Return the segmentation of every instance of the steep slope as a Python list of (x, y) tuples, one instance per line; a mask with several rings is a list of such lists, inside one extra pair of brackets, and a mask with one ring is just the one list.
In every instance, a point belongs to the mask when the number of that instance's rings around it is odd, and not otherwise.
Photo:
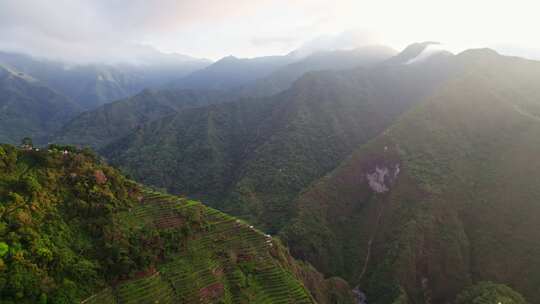
[(65, 143), (87, 146), (97, 149), (123, 137), (144, 124), (176, 113), (184, 109), (222, 102), (231, 98), (227, 93), (219, 91), (169, 90), (146, 90), (132, 97), (103, 105), (94, 110), (85, 112), (68, 122), (52, 138), (52, 142)]
[[(453, 70), (444, 57), (413, 65), (380, 66), (376, 68), (308, 73), (289, 90), (269, 98), (257, 100), (244, 100), (183, 111), (178, 114), (151, 123), (102, 150), (103, 155), (137, 179), (149, 184), (166, 188), (175, 193), (183, 193), (203, 198), (222, 210), (244, 217), (275, 233), (292, 215), (295, 207), (290, 203), (301, 190), (314, 180), (332, 169), (359, 144), (367, 141), (383, 130), (401, 113), (444, 81)], [(216, 197), (229, 199), (216, 201)]]
[(128, 97), (137, 93), (146, 88), (157, 88), (197, 70), (205, 67), (211, 63), (209, 61), (185, 56), (165, 55), (158, 52), (153, 53), (150, 59), (134, 64), (72, 64), (35, 58), (21, 54), (0, 52), (0, 64), (28, 75), (77, 102), (83, 109), (92, 109), (104, 103)]
[(252, 82), (260, 78), (266, 77), (276, 70), (296, 60), (293, 56), (272, 56), (252, 58), (237, 58), (233, 56), (228, 56), (203, 69), (196, 71), (185, 77), (172, 83), (171, 86), (176, 89), (201, 89), (224, 90), (239, 88)]
[(521, 293), (533, 303), (540, 301), (537, 287), (540, 282), (540, 247), (539, 240), (540, 222), (536, 221), (540, 210), (537, 180), (540, 173), (538, 162), (540, 122), (537, 116), (540, 105), (540, 63), (501, 56), (489, 50), (466, 51), (453, 59), (468, 68), (447, 83), (435, 94), (407, 113), (381, 135), (358, 149), (334, 171), (315, 183), (300, 196), (297, 202), (299, 216), (281, 233), (294, 255), (311, 262), (324, 273), (343, 276), (366, 292), (369, 303), (391, 303), (402, 294), (411, 303), (450, 303), (462, 289), (476, 282), (489, 280), (507, 284)]
[[(149, 191), (120, 175), (116, 170), (100, 162), (89, 151), (76, 151), (69, 147), (54, 146), (38, 151), (18, 150), (12, 146), (0, 145), (0, 295), (3, 303), (155, 303), (315, 303), (315, 297), (319, 303), (351, 303), (351, 295), (347, 284), (337, 278), (326, 280), (308, 265), (297, 263), (277, 240), (254, 229), (245, 223), (194, 201)], [(302, 279), (312, 289), (313, 297), (304, 286)]]
[(66, 122), (80, 111), (79, 107), (66, 97), (44, 86), (35, 80), (25, 75), (19, 74), (4, 67), (0, 66), (0, 142), (9, 143), (19, 143), (22, 138), (27, 137), (33, 137), (38, 140), (43, 140), (49, 133), (58, 129)]
[(308, 72), (326, 70), (344, 70), (359, 67), (369, 67), (388, 59), (396, 54), (396, 50), (382, 46), (368, 46), (352, 50), (342, 50), (318, 52), (296, 62), (287, 65), (279, 69), (268, 76), (258, 80), (242, 89), (240, 94), (243, 96), (261, 97), (274, 95), (287, 89), (298, 79), (304, 74)]

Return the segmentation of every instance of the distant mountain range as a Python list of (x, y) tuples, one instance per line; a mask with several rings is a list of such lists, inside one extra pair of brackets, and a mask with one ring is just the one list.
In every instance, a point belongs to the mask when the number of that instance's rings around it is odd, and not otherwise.
[(164, 56), (159, 60), (155, 60), (149, 63), (131, 64), (73, 64), (34, 58), (26, 55), (0, 52), (0, 64), (19, 73), (27, 75), (56, 91), (70, 98), (84, 109), (92, 109), (102, 104), (133, 95), (147, 88), (155, 88), (163, 86), (172, 81), (211, 64), (208, 60), (197, 59), (185, 56)]
[(244, 87), (241, 91), (242, 96), (261, 97), (274, 95), (289, 88), (294, 82), (306, 73), (315, 71), (332, 70), (342, 70), (351, 69), (357, 67), (368, 67), (381, 62), (395, 55), (397, 52), (390, 48), (382, 46), (367, 46), (355, 49), (349, 50), (322, 51), (314, 53), (298, 61), (291, 63), (280, 68), (263, 78), (258, 79), (254, 82)]
[(280, 56), (272, 56), (249, 59), (242, 59), (231, 56), (226, 57), (203, 69), (185, 77), (173, 84), (174, 88), (227, 90), (240, 91), (241, 96), (254, 97), (270, 96), (280, 92), (290, 87), (292, 83), (306, 73), (312, 71), (349, 69), (360, 66), (366, 66), (380, 62), (387, 59), (396, 54), (394, 50), (381, 46), (369, 46), (351, 50), (321, 51), (301, 57), (291, 54)]
[[(230, 58), (219, 61), (205, 69), (194, 73), (182, 80), (187, 88), (183, 89), (169, 89), (146, 91), (127, 99), (107, 104), (96, 109), (85, 113), (64, 126), (55, 136), (56, 141), (75, 144), (89, 145), (95, 148), (100, 148), (109, 143), (124, 136), (145, 123), (176, 113), (180, 110), (240, 99), (247, 99), (251, 100), (255, 97), (269, 96), (287, 89), (306, 72), (321, 70), (344, 69), (361, 66), (368, 66), (389, 58), (394, 53), (391, 49), (380, 47), (368, 47), (351, 51), (337, 51), (314, 54), (292, 64), (285, 65), (274, 72), (257, 80), (253, 78), (238, 82), (233, 86), (227, 86), (223, 87), (212, 82), (211, 79), (229, 79), (237, 70), (250, 69), (256, 66), (263, 67), (267, 72), (275, 68), (275, 61), (291, 61), (291, 58), (286, 59), (267, 58), (239, 60)], [(246, 70), (245, 75), (252, 75)], [(202, 82), (194, 82), (197, 78)], [(186, 85), (192, 81), (192, 86)], [(209, 88), (221, 88), (212, 90)], [(227, 66), (226, 70), (223, 65)]]
[[(212, 64), (208, 61), (186, 57), (167, 57), (155, 60), (150, 64), (130, 65), (126, 64), (110, 65), (75, 65), (39, 59), (20, 54), (0, 53), (0, 64), (22, 78), (31, 79), (73, 103), (78, 110), (67, 113), (62, 120), (55, 120), (49, 128), (42, 130), (41, 134), (22, 132), (27, 135), (35, 137), (42, 143), (49, 135), (56, 133), (54, 140), (97, 147), (101, 144), (110, 142), (142, 123), (158, 118), (158, 112), (168, 116), (176, 106), (163, 108), (164, 104), (176, 104), (181, 107), (202, 105), (236, 99), (269, 96), (287, 89), (305, 72), (320, 70), (350, 68), (356, 66), (366, 66), (389, 58), (393, 53), (391, 49), (380, 47), (367, 47), (359, 50), (316, 53), (304, 58), (290, 55), (243, 59), (227, 57)], [(63, 125), (82, 111), (89, 111), (60, 130)], [(11, 136), (4, 141), (15, 143), (22, 137), (10, 132)], [(39, 123), (47, 123), (52, 116), (45, 115)], [(106, 104), (119, 99), (126, 99), (112, 106)], [(122, 112), (120, 116), (109, 111), (119, 111), (121, 107)], [(108, 118), (106, 123), (98, 117), (104, 115)], [(150, 109), (150, 113), (143, 113), (143, 108)], [(104, 134), (101, 127), (110, 129)], [(139, 117), (128, 122), (129, 117)], [(146, 89), (152, 89), (152, 91), (141, 92)], [(93, 134), (81, 134), (86, 131)], [(39, 120), (32, 119), (36, 124)]]
[(257, 79), (265, 77), (281, 67), (282, 67), (295, 61), (295, 58), (290, 56), (275, 56), (261, 57), (250, 59), (243, 59), (232, 56), (228, 56), (201, 70), (195, 72), (187, 76), (172, 84), (173, 87), (179, 89), (205, 89), (224, 90), (236, 88), (243, 86)]

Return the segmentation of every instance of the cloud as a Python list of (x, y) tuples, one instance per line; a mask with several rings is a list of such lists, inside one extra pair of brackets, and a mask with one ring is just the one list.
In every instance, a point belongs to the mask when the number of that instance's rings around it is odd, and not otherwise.
[[(99, 61), (136, 61), (151, 47), (165, 52), (187, 54), (215, 59), (228, 55), (247, 57), (287, 53), (296, 48), (314, 49), (341, 46), (346, 48), (369, 42), (383, 44), (399, 49), (412, 42), (431, 40), (441, 41), (456, 51), (463, 48), (482, 47), (504, 43), (521, 48), (540, 49), (540, 41), (535, 30), (540, 28), (540, 19), (535, 18), (540, 6), (535, 0), (518, 0), (514, 2), (482, 0), (465, 0), (443, 1), (421, 0), (400, 1), (386, 0), (132, 0), (0, 0), (0, 50), (20, 51), (37, 56), (80, 62)], [(343, 33), (344, 29), (367, 29)]]
[[(107, 61), (131, 61), (140, 56), (139, 52), (147, 52), (148, 46), (144, 46), (146, 41), (162, 36), (172, 39), (169, 34), (206, 23), (219, 22), (245, 14), (267, 1), (263, 1), (257, 5), (252, 1), (239, 0), (235, 1), (208, 0), (190, 1), (163, 0), (159, 1), (128, 0), (3, 0), (0, 3), (0, 49), (9, 51), (22, 52), (37, 56), (78, 62)], [(231, 4), (235, 9), (231, 10)]]
[(286, 36), (261, 37), (256, 36), (251, 38), (251, 42), (254, 46), (258, 47), (263, 46), (261, 47), (272, 45), (281, 45), (290, 46), (294, 44), (298, 41), (298, 37)]
[(372, 32), (363, 30), (349, 30), (333, 35), (325, 35), (319, 36), (305, 43), (296, 50), (296, 54), (302, 55), (312, 53), (318, 51), (325, 50), (352, 49), (369, 45), (375, 45), (382, 44), (383, 40), (376, 34)]

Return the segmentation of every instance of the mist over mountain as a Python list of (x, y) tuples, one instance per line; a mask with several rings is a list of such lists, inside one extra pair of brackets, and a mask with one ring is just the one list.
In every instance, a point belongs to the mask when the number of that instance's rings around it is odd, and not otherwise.
[[(251, 100), (261, 97), (270, 96), (288, 89), (292, 84), (306, 72), (320, 70), (334, 70), (373, 65), (387, 59), (395, 52), (391, 49), (382, 47), (366, 47), (357, 50), (326, 52), (316, 53), (306, 58), (284, 66), (267, 76), (258, 80), (245, 80), (249, 82), (243, 86), (237, 87), (242, 82), (235, 82), (234, 88), (215, 90), (207, 88), (217, 86), (208, 79), (230, 79), (237, 69), (242, 70), (247, 65), (245, 60), (229, 58), (221, 61), (230, 61), (226, 69), (220, 68), (220, 61), (205, 69), (186, 77), (186, 79), (194, 79), (202, 74), (206, 75), (207, 82), (196, 82), (198, 89), (185, 89), (171, 88), (159, 90), (145, 91), (128, 99), (107, 104), (76, 117), (52, 137), (58, 142), (90, 146), (98, 149), (130, 133), (134, 130), (151, 121), (180, 112), (185, 109), (197, 107), (245, 98)], [(274, 67), (273, 59), (261, 58), (247, 61), (260, 61), (257, 65), (269, 69)]]
[(340, 70), (351, 69), (357, 67), (368, 67), (381, 62), (395, 55), (396, 51), (390, 48), (382, 46), (366, 46), (355, 49), (349, 50), (344, 50), (324, 51), (314, 52), (307, 57), (278, 69), (266, 77), (259, 79), (243, 88), (241, 94), (244, 96), (269, 96), (278, 93), (287, 89), (298, 79), (304, 74), (311, 71), (334, 70)]
[(25, 74), (12, 70), (0, 65), (0, 142), (9, 143), (19, 143), (22, 138), (27, 137), (32, 137), (40, 142), (46, 139), (46, 138), (70, 119), (83, 110), (80, 106), (65, 96), (43, 85), (35, 79)]
[(172, 84), (172, 87), (179, 89), (205, 89), (224, 90), (236, 88), (249, 84), (257, 79), (265, 77), (281, 67), (293, 62), (295, 59), (289, 56), (272, 56), (255, 58), (251, 59), (239, 58), (233, 56), (229, 56), (221, 59), (209, 66), (201, 70), (195, 72)]
[(26, 74), (39, 81), (43, 84), (71, 99), (84, 109), (92, 109), (102, 104), (133, 95), (147, 88), (155, 88), (163, 86), (211, 63), (207, 60), (198, 59), (185, 56), (166, 55), (156, 52), (153, 56), (149, 55), (152, 59), (142, 60), (138, 63), (108, 64), (76, 64), (35, 58), (22, 54), (0, 52), (0, 64), (18, 72)]

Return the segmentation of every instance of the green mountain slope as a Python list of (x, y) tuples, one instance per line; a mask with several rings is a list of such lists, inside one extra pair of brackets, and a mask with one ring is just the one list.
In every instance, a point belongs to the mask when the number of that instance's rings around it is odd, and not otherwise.
[(392, 303), (403, 291), (411, 303), (450, 303), (462, 289), (474, 283), (488, 280), (507, 284), (524, 295), (533, 303), (540, 301), (537, 287), (540, 282), (539, 204), (538, 178), (540, 171), (537, 160), (540, 149), (540, 122), (538, 115), (540, 92), (540, 63), (500, 56), (489, 50), (466, 51), (454, 59), (467, 67), (464, 72), (447, 83), (438, 92), (404, 115), (384, 133), (358, 149), (334, 171), (307, 189), (297, 201), (299, 216), (281, 232), (295, 256), (311, 262), (324, 273), (340, 275), (366, 292), (369, 303)]
[(145, 90), (135, 96), (103, 105), (94, 110), (85, 112), (71, 120), (52, 136), (54, 142), (73, 144), (95, 148), (100, 148), (127, 135), (144, 124), (173, 114), (187, 108), (197, 107), (225, 101), (231, 98), (225, 92), (217, 91), (169, 90)]
[(0, 142), (11, 143), (19, 143), (21, 139), (28, 136), (37, 139), (43, 139), (49, 134), (60, 128), (64, 123), (80, 112), (80, 108), (68, 98), (52, 90), (26, 75), (20, 74), (4, 67), (0, 66)]
[(8, 145), (0, 145), (0, 298), (3, 303), (263, 303), (351, 303), (351, 294), (347, 284), (337, 278), (326, 280), (309, 265), (296, 262), (278, 240), (264, 234), (245, 223), (194, 201), (149, 191), (119, 174), (116, 170), (102, 163), (88, 151), (76, 151), (69, 147), (51, 146), (47, 149), (25, 151)]
[(148, 124), (133, 133), (101, 150), (108, 159), (142, 182), (165, 188), (171, 191), (203, 198), (214, 206), (250, 220), (273, 232), (277, 231), (292, 215), (294, 208), (291, 202), (299, 192), (313, 181), (331, 170), (359, 144), (363, 143), (380, 133), (400, 114), (435, 88), (452, 73), (454, 68), (446, 64), (447, 58), (440, 57), (417, 65), (380, 66), (376, 68), (308, 73), (289, 90), (269, 98), (252, 100), (247, 99), (183, 111), (179, 113)]

